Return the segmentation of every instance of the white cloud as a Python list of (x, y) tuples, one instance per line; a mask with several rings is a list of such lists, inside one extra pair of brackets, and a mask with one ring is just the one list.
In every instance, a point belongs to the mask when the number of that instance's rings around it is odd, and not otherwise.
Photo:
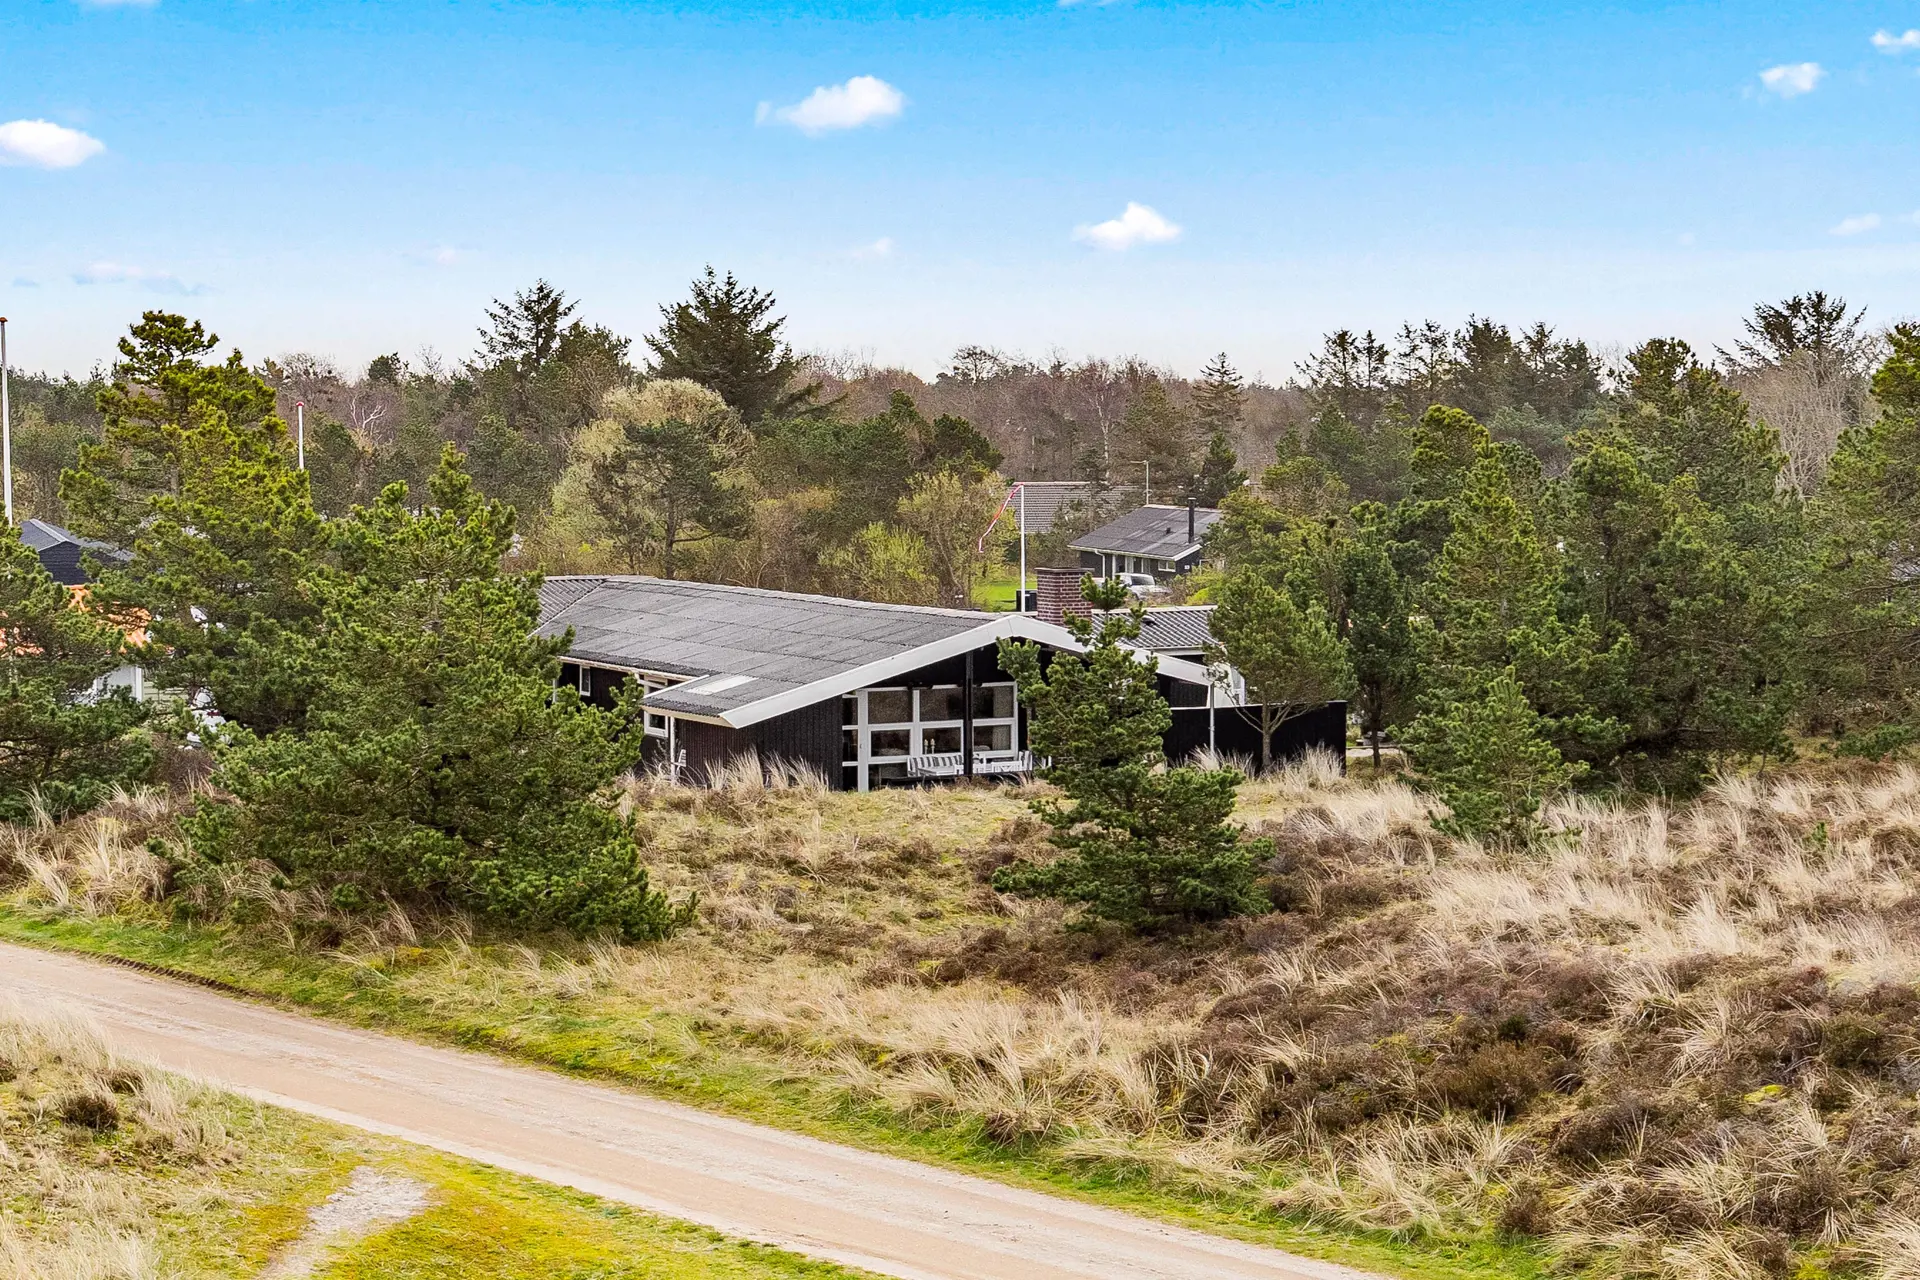
[(896, 247), (895, 241), (890, 237), (881, 237), (872, 242), (859, 246), (848, 252), (850, 256), (857, 259), (884, 259), (892, 256)]
[(399, 254), (407, 261), (419, 265), (446, 268), (469, 263), (476, 257), (475, 251), (450, 244), (442, 244), (402, 249)]
[(906, 100), (899, 90), (875, 76), (854, 76), (842, 85), (818, 87), (799, 103), (777, 108), (766, 102), (759, 103), (756, 113), (756, 123), (776, 123), (792, 125), (812, 137), (831, 130), (849, 129), (898, 117), (902, 113)]
[(1122, 214), (1117, 218), (1096, 224), (1077, 226), (1073, 234), (1075, 239), (1106, 250), (1119, 251), (1141, 244), (1165, 243), (1175, 240), (1181, 235), (1181, 228), (1150, 207), (1129, 201)]
[(1876, 229), (1882, 225), (1882, 217), (1875, 212), (1846, 217), (1830, 229), (1830, 234), (1841, 236), (1851, 236)]
[(74, 283), (82, 285), (120, 284), (139, 285), (152, 292), (183, 295), (199, 295), (208, 292), (204, 285), (190, 285), (171, 273), (151, 270), (107, 261), (96, 261), (73, 275)]
[(1760, 74), (1760, 80), (1767, 90), (1783, 98), (1792, 98), (1813, 91), (1826, 74), (1825, 70), (1816, 62), (1804, 62), (1792, 64), (1782, 64), (1763, 70)]
[(0, 123), (0, 164), (57, 169), (74, 167), (105, 150), (104, 144), (84, 132), (64, 127), (45, 120), (23, 120)]
[(1877, 32), (1870, 39), (1875, 48), (1887, 53), (1898, 54), (1920, 49), (1920, 29), (1909, 29), (1898, 36), (1884, 29)]

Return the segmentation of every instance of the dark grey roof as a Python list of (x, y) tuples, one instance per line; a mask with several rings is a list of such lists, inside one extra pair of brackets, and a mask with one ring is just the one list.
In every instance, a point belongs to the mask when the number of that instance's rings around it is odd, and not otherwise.
[(1078, 538), (1071, 545), (1071, 549), (1142, 556), (1175, 561), (1195, 551), (1208, 528), (1221, 518), (1222, 512), (1213, 508), (1197, 508), (1194, 513), (1194, 537), (1188, 537), (1188, 512), (1187, 507), (1155, 504), (1140, 507)]
[(601, 583), (603, 578), (584, 576), (563, 576), (543, 579), (539, 592), (541, 616), (543, 620), (577, 601)]
[(1151, 608), (1144, 611), (1138, 647), (1159, 653), (1200, 653), (1211, 640), (1210, 623), (1211, 605), (1183, 605)]
[(86, 552), (110, 562), (123, 563), (132, 558), (129, 554), (103, 542), (80, 537), (58, 526), (33, 518), (22, 521), (20, 536), (26, 546), (37, 553), (45, 569), (56, 581), (69, 586), (84, 584), (91, 579), (82, 561)]
[(1003, 615), (924, 607), (892, 605), (748, 588), (630, 576), (549, 579), (542, 587), (542, 635), (557, 635), (572, 627), (576, 635), (569, 655), (586, 662), (679, 676), (701, 677), (648, 697), (649, 707), (711, 717), (990, 624)]
[[(1018, 530), (1020, 517), (1024, 514), (1025, 532), (1032, 534), (1045, 533), (1051, 529), (1064, 510), (1076, 503), (1085, 506), (1095, 497), (1093, 485), (1083, 481), (1028, 481), (1019, 483), (1016, 488), (1024, 493), (1024, 512), (1022, 512), (1020, 491), (1013, 495), (1011, 509)], [(1137, 490), (1109, 489), (1106, 494), (1107, 504), (1130, 504), (1137, 495)]]

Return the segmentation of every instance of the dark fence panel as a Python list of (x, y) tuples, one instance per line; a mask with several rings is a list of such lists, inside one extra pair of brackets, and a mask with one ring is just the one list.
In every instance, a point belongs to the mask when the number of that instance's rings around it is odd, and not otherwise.
[[(1259, 719), (1256, 708), (1176, 708), (1172, 710), (1173, 723), (1164, 739), (1167, 758), (1178, 763), (1209, 744), (1209, 719), (1212, 718), (1212, 741), (1218, 753), (1245, 756), (1257, 766), (1260, 755)], [(1276, 728), (1272, 740), (1272, 757), (1275, 763), (1294, 758), (1316, 748), (1331, 752), (1345, 764), (1347, 703), (1338, 701), (1292, 717)]]

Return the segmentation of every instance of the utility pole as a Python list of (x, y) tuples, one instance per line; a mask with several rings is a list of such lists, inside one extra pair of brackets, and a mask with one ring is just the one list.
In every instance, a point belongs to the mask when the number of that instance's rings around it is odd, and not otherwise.
[(304, 434), (304, 415), (305, 405), (304, 400), (300, 400), (296, 402), (297, 424), (297, 466), (299, 470), (305, 471)]
[(4, 512), (6, 521), (10, 526), (14, 524), (13, 475), (11, 457), (11, 430), (9, 384), (9, 368), (6, 350), (6, 317), (0, 316), (0, 472), (4, 478)]

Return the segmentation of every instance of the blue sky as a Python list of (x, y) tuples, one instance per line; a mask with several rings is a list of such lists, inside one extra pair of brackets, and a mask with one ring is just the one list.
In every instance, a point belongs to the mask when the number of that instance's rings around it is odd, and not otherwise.
[(800, 347), (851, 351), (932, 373), (959, 343), (982, 342), (1033, 355), (1136, 354), (1188, 371), (1222, 348), (1244, 369), (1281, 380), (1324, 330), (1484, 314), (1622, 345), (1659, 332), (1724, 343), (1752, 302), (1820, 286), (1867, 304), (1877, 321), (1920, 312), (1920, 33), (1920, 4), (1281, 4), (1098, 3), (654, 5), (617, 1), (10, 0), (1, 16), (0, 297), (17, 363), (84, 370), (146, 306), (199, 315), (253, 357), (309, 349), (353, 366), (384, 350), (466, 356), (485, 301), (545, 276), (582, 300), (581, 314), (638, 337), (706, 262), (776, 290)]

